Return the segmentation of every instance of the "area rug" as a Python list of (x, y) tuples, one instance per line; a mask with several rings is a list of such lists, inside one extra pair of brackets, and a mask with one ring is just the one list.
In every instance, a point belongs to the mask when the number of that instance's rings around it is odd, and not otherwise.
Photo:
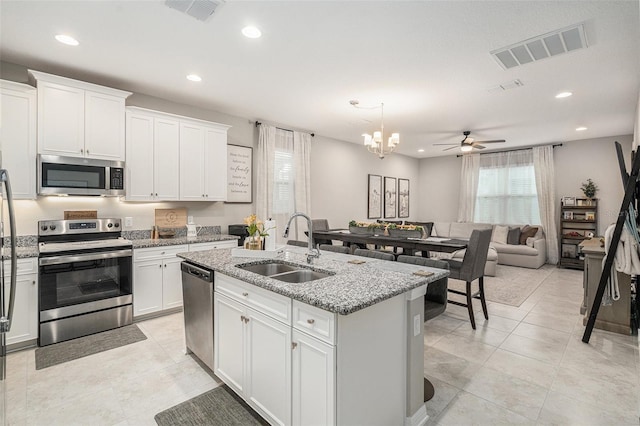
[[(533, 269), (502, 265), (496, 265), (496, 277), (485, 276), (484, 280), (485, 294), (485, 300), (517, 307), (521, 305), (551, 274), (556, 266), (548, 265), (544, 265), (538, 269)], [(465, 283), (462, 281), (449, 279), (449, 288), (465, 291)], [(477, 291), (477, 280), (472, 285), (472, 291)], [(454, 299), (463, 301), (464, 297), (460, 295), (463, 299)]]
[(51, 345), (35, 349), (36, 370), (38, 370), (101, 352), (144, 340), (147, 338), (137, 325), (133, 324), (127, 326)]
[(268, 423), (263, 419), (240, 398), (225, 385), (223, 385), (159, 413), (154, 418), (158, 426), (188, 425), (193, 426), (200, 425), (223, 426), (253, 426), (268, 425)]

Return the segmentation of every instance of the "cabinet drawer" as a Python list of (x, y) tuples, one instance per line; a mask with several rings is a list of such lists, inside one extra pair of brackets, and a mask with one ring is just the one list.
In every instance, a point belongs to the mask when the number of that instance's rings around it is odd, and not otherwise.
[(293, 303), (293, 327), (330, 344), (335, 344), (335, 314), (307, 304), (294, 300)]
[(160, 247), (137, 249), (134, 250), (134, 261), (138, 261), (145, 260), (172, 257), (181, 252), (187, 252), (189, 247), (186, 244), (182, 245)]
[(246, 305), (254, 308), (260, 312), (270, 316), (287, 324), (291, 324), (291, 299), (287, 297), (283, 296), (217, 272), (216, 271), (214, 279), (214, 290)]
[[(37, 273), (37, 258), (25, 258), (23, 259), (17, 259), (17, 275), (23, 275), (28, 274)], [(11, 262), (4, 260), (4, 266), (5, 276), (9, 276), (11, 264)]]

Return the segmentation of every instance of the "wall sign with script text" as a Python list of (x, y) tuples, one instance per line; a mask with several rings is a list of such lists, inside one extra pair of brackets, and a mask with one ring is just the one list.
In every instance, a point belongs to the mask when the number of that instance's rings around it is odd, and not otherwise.
[(228, 145), (227, 176), (227, 203), (252, 203), (252, 148), (243, 146), (233, 145)]

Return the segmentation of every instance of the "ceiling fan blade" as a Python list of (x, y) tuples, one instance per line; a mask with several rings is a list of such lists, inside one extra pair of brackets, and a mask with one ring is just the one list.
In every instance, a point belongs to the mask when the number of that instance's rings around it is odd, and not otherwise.
[(459, 143), (436, 143), (431, 145), (436, 146), (442, 146), (455, 145), (459, 145)]
[(505, 140), (489, 140), (487, 141), (478, 141), (474, 143), (478, 143), (485, 144), (490, 143), (503, 143), (507, 141)]
[(473, 144), (472, 147), (476, 149), (484, 149), (487, 148), (483, 146), (478, 144)]
[(447, 151), (449, 150), (459, 148), (456, 146), (454, 146), (449, 148), (443, 149), (443, 151)]

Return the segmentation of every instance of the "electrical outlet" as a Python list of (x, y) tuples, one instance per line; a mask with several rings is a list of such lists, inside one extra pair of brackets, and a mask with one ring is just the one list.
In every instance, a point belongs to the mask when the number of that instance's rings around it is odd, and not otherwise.
[(125, 217), (125, 227), (132, 227), (133, 225), (133, 221), (132, 217)]
[(414, 327), (413, 334), (414, 336), (418, 336), (420, 334), (421, 330), (420, 314), (416, 315), (415, 315), (413, 319), (413, 329)]

